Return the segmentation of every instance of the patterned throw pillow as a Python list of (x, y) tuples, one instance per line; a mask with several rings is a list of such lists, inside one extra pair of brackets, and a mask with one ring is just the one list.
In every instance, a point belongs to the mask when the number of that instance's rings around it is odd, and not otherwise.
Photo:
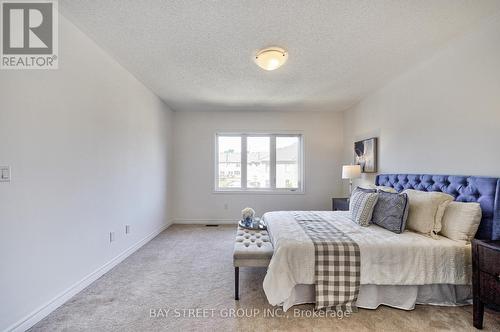
[(376, 189), (372, 188), (362, 188), (364, 187), (357, 186), (353, 191), (354, 194), (357, 191), (359, 191), (367, 193), (376, 193), (377, 191)]
[(372, 216), (373, 210), (377, 202), (378, 198), (378, 193), (369, 193), (359, 190), (354, 190), (351, 196), (350, 201), (349, 209), (351, 213), (352, 220), (358, 224), (362, 226), (369, 226)]
[(379, 189), (378, 194), (379, 194), (377, 203), (374, 209), (372, 219), (372, 223), (376, 224), (395, 233), (399, 234), (403, 232), (405, 228), (408, 215), (409, 208), (408, 195), (405, 193), (390, 193)]
[(374, 184), (367, 184), (360, 188), (363, 189), (368, 189), (377, 191), (378, 190), (382, 190), (386, 192), (395, 193), (397, 193), (397, 190), (391, 187), (385, 186), (378, 186)]

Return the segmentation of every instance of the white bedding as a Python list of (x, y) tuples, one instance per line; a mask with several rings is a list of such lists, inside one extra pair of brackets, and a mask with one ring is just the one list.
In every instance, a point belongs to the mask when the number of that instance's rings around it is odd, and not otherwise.
[[(442, 237), (435, 239), (409, 231), (400, 234), (396, 234), (378, 226), (374, 225), (367, 227), (360, 226), (351, 221), (349, 211), (316, 211), (323, 218), (333, 220), (339, 227), (358, 243), (361, 255), (361, 285), (421, 285), (436, 284), (469, 285), (471, 281), (471, 249), (469, 245)], [(282, 305), (290, 296), (295, 285), (302, 284), (314, 284), (314, 245), (305, 233), (289, 211), (267, 212), (263, 217), (268, 226), (268, 231), (274, 246), (274, 253), (263, 284), (268, 301), (273, 305)]]
[[(361, 285), (356, 305), (358, 308), (375, 309), (382, 305), (388, 306), (404, 310), (413, 310), (416, 304), (424, 304), (444, 306), (457, 306), (468, 305), (472, 303), (472, 286), (466, 285), (430, 284), (432, 285), (406, 285), (402, 286), (398, 285)], [(299, 284), (293, 289), (291, 295), (283, 304), (283, 310), (286, 311), (294, 305), (306, 303), (315, 303), (315, 286)]]

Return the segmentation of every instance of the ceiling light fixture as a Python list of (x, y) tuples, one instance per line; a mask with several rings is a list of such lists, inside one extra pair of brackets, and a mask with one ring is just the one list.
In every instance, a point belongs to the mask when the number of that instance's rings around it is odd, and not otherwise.
[(280, 67), (287, 61), (288, 57), (288, 53), (283, 49), (279, 47), (271, 47), (264, 49), (260, 50), (256, 55), (254, 60), (257, 65), (263, 69), (269, 71), (274, 70)]

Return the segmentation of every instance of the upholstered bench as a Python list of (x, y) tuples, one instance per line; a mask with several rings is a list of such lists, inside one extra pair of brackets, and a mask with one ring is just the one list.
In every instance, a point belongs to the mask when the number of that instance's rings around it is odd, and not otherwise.
[(267, 267), (273, 254), (273, 248), (267, 231), (263, 230), (250, 230), (242, 228), (238, 226), (234, 248), (233, 259), (235, 270), (235, 300), (239, 300), (239, 267)]

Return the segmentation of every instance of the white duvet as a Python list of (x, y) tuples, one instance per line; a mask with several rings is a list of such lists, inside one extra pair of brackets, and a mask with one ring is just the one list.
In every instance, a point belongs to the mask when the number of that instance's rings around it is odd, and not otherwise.
[[(360, 226), (351, 221), (349, 211), (316, 211), (323, 218), (332, 220), (359, 245), (361, 256), (361, 284), (388, 285), (415, 285), (438, 284), (469, 285), (471, 281), (471, 247), (463, 242), (457, 242), (441, 236), (435, 239), (409, 231), (400, 234), (396, 234), (376, 225), (365, 227)], [(270, 304), (275, 305), (282, 305), (291, 294), (296, 284), (314, 284), (314, 246), (312, 242), (296, 221), (291, 211), (267, 212), (263, 217), (267, 224), (269, 233), (274, 247), (274, 252), (263, 284), (266, 295)]]

